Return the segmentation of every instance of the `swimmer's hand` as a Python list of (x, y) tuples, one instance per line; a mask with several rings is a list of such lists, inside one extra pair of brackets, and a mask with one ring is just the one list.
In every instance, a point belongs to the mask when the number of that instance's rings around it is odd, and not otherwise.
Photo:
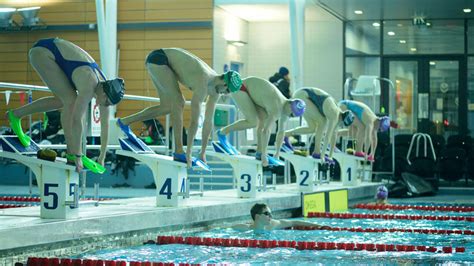
[(82, 159), (83, 158), (79, 157), (76, 156), (74, 160), (75, 162), (76, 168), (76, 172), (81, 173), (79, 172), (83, 171), (84, 166), (83, 165)]

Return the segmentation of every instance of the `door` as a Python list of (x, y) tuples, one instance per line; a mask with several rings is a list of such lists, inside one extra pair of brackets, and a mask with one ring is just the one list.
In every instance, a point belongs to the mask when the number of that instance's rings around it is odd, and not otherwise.
[(463, 133), (466, 129), (466, 121), (467, 117), (461, 113), (468, 106), (459, 100), (465, 98), (465, 90), (460, 89), (460, 84), (463, 84), (461, 72), (463, 63), (461, 58), (451, 57), (406, 57), (404, 58), (386, 58), (384, 61), (384, 76), (390, 78), (394, 83), (394, 91), (391, 95), (385, 94), (386, 97), (393, 98), (391, 114), (392, 119), (398, 123), (400, 128), (401, 133), (408, 133), (421, 132), (435, 135), (441, 135), (446, 138), (451, 135)]

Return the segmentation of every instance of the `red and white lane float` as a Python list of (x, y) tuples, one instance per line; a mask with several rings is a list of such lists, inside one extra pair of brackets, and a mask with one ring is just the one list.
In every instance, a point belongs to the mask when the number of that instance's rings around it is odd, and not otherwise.
[(431, 211), (454, 212), (474, 212), (474, 207), (470, 206), (444, 206), (422, 205), (405, 205), (383, 204), (364, 204), (360, 203), (362, 204), (357, 204), (352, 207), (357, 209), (380, 210), (412, 210)]
[(27, 261), (26, 265), (22, 263), (15, 263), (15, 266), (173, 266), (181, 266), (202, 265), (200, 264), (179, 263), (165, 262), (155, 262), (145, 261), (141, 262), (135, 261), (126, 262), (128, 261), (105, 260), (81, 259), (59, 258), (46, 258), (30, 257)]
[(157, 236), (157, 245), (172, 244), (199, 245), (208, 246), (237, 247), (264, 248), (275, 248), (279, 247), (290, 248), (294, 248), (300, 250), (334, 250), (363, 251), (361, 250), (379, 252), (413, 252), (417, 251), (428, 252), (433, 252), (454, 253), (452, 252), (461, 253), (465, 252), (465, 247), (450, 247), (452, 246), (439, 247), (420, 245), (405, 245), (385, 244), (363, 243), (347, 243), (325, 242), (303, 241), (273, 240), (241, 239), (236, 238), (232, 239), (228, 238), (191, 237), (171, 236)]
[(298, 226), (300, 227), (294, 227), (290, 229), (295, 230), (318, 230), (341, 231), (359, 232), (372, 233), (395, 233), (400, 232), (409, 233), (432, 234), (455, 234), (474, 235), (474, 231), (470, 230), (448, 229), (427, 229), (395, 228), (368, 228), (354, 227), (350, 228), (346, 227), (330, 227), (327, 229), (321, 229), (318, 227)]
[(345, 219), (374, 219), (397, 220), (419, 220), (448, 221), (446, 220), (461, 221), (474, 222), (474, 216), (458, 216), (446, 215), (442, 216), (428, 215), (418, 215), (396, 214), (384, 214), (362, 213), (340, 213), (318, 212), (309, 212), (307, 216), (309, 218), (322, 218)]

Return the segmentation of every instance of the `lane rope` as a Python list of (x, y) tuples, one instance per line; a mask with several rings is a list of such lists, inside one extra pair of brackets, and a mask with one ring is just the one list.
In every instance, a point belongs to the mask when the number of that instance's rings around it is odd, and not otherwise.
[(383, 204), (366, 204), (360, 203), (362, 204), (357, 204), (352, 207), (357, 209), (380, 210), (414, 210), (431, 211), (454, 212), (474, 212), (474, 207), (468, 206), (443, 206), (421, 205), (405, 205)]
[(384, 214), (362, 213), (340, 213), (318, 212), (309, 212), (307, 216), (309, 218), (324, 218), (347, 219), (374, 219), (397, 220), (427, 220), (448, 221), (446, 220), (461, 221), (474, 222), (474, 216), (454, 216), (446, 215), (442, 216), (428, 215), (418, 215), (396, 214)]
[(453, 234), (474, 235), (474, 231), (470, 230), (446, 229), (423, 229), (401, 228), (368, 228), (354, 227), (350, 228), (346, 227), (330, 227), (327, 229), (322, 229), (318, 227), (306, 226), (298, 226), (290, 228), (293, 230), (317, 230), (340, 231), (360, 232), (371, 233), (395, 233), (400, 232), (409, 233), (432, 234), (441, 234), (448, 235)]
[(465, 252), (465, 247), (454, 247), (448, 246), (438, 247), (422, 245), (406, 245), (363, 243), (346, 243), (326, 242), (304, 241), (272, 240), (242, 239), (235, 238), (235, 239), (226, 238), (192, 237), (170, 236), (158, 236), (157, 239), (156, 244), (160, 245), (173, 244), (198, 245), (209, 246), (236, 247), (265, 248), (275, 248), (279, 247), (290, 248), (294, 248), (300, 250), (336, 250), (334, 249), (353, 251), (358, 251), (362, 250), (380, 252), (413, 252), (415, 251), (430, 252), (454, 253), (452, 252), (461, 253)]

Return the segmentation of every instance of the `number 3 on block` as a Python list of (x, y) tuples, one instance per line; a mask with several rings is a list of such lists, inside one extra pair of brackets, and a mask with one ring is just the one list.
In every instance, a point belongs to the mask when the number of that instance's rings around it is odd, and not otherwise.
[(245, 181), (246, 187), (242, 186), (240, 188), (242, 192), (249, 192), (251, 189), (251, 175), (247, 174), (242, 174), (240, 179)]

